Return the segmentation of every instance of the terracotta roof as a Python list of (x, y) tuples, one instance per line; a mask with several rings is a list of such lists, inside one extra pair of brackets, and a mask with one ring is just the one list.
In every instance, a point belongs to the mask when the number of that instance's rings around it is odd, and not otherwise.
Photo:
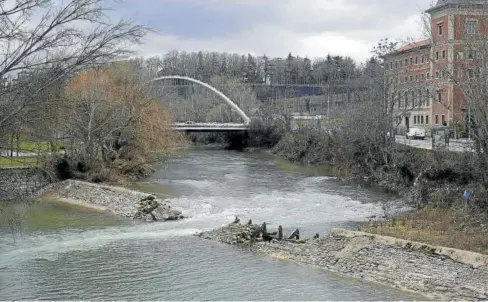
[(424, 47), (430, 45), (430, 39), (426, 39), (426, 40), (419, 41), (410, 43), (405, 45), (397, 50), (396, 49), (396, 53), (403, 52), (417, 48)]

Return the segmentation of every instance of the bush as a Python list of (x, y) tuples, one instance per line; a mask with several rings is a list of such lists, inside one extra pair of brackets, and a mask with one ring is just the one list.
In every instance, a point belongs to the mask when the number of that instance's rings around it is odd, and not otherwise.
[(296, 131), (287, 133), (273, 149), (273, 153), (277, 154), (292, 162), (297, 162), (307, 164), (336, 164), (335, 160), (336, 158), (335, 147), (337, 146), (334, 142), (333, 137), (315, 130), (307, 128), (303, 128)]
[(283, 137), (286, 131), (284, 125), (279, 121), (266, 122), (256, 119), (251, 122), (251, 126), (249, 130), (249, 135), (248, 146), (253, 147), (273, 148)]
[(394, 145), (389, 152), (390, 165), (372, 165), (373, 169), (364, 165), (366, 157), (373, 158), (379, 154), (369, 153), (359, 147), (366, 148), (367, 142), (358, 141), (354, 150), (346, 150), (353, 141), (343, 140), (340, 136), (333, 134), (327, 134), (311, 128), (302, 128), (296, 131), (288, 132), (271, 151), (289, 161), (305, 164), (333, 166), (342, 171), (347, 170), (349, 175), (359, 173), (360, 176), (369, 176), (372, 182), (393, 193), (400, 193), (409, 198), (419, 209), (431, 204), (437, 207), (450, 207), (464, 202), (463, 195), (464, 190), (472, 190), (473, 194), (470, 203), (470, 208), (483, 210), (488, 208), (488, 191), (481, 185), (479, 173), (477, 168), (475, 155), (468, 153), (436, 152), (429, 150), (418, 149), (402, 145)]

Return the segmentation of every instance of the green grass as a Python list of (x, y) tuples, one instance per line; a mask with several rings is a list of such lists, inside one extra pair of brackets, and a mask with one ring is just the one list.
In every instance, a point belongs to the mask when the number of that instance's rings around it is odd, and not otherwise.
[[(51, 146), (49, 142), (37, 142), (39, 143), (33, 142), (21, 142), (19, 145), (21, 153), (22, 152), (33, 152), (38, 153), (36, 152), (42, 153), (47, 152), (51, 152)], [(56, 142), (55, 145), (56, 151), (58, 151), (65, 146), (63, 142)]]
[[(5, 140), (6, 145), (1, 146), (5, 149), (10, 149), (11, 147), (14, 151), (25, 152), (40, 153), (51, 152), (52, 148), (50, 142), (46, 141), (33, 141), (23, 136), (20, 136), (19, 141), (15, 140), (13, 142), (8, 139)], [(64, 142), (55, 142), (54, 145), (56, 151), (62, 150), (64, 147)]]
[[(5, 156), (0, 158), (0, 168), (19, 167), (32, 166), (36, 166), (39, 162), (37, 156), (19, 157), (15, 156), (11, 157)], [(52, 151), (51, 144), (48, 142), (28, 142), (22, 137), (19, 146), (19, 153), (33, 153), (40, 154), (50, 152)], [(56, 151), (62, 150), (64, 147), (64, 142), (56, 142), (55, 145)], [(14, 143), (14, 148), (13, 152), (16, 156), (17, 148), (16, 142)]]
[(38, 163), (38, 158), (36, 157), (11, 157), (13, 158), (7, 157), (0, 157), (0, 168), (21, 167), (36, 166)]

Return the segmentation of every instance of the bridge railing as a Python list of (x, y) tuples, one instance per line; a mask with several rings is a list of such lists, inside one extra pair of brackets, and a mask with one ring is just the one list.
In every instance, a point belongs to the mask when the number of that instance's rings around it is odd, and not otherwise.
[(180, 123), (176, 122), (171, 124), (174, 127), (213, 127), (217, 128), (222, 127), (238, 127), (236, 128), (245, 127), (249, 127), (249, 125), (244, 123), (215, 123), (211, 122), (205, 123)]

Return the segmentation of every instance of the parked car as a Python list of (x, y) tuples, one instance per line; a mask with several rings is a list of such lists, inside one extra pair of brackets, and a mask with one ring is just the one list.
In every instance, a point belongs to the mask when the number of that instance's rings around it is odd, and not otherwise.
[(407, 133), (406, 136), (407, 139), (425, 139), (426, 134), (424, 128), (411, 127)]

